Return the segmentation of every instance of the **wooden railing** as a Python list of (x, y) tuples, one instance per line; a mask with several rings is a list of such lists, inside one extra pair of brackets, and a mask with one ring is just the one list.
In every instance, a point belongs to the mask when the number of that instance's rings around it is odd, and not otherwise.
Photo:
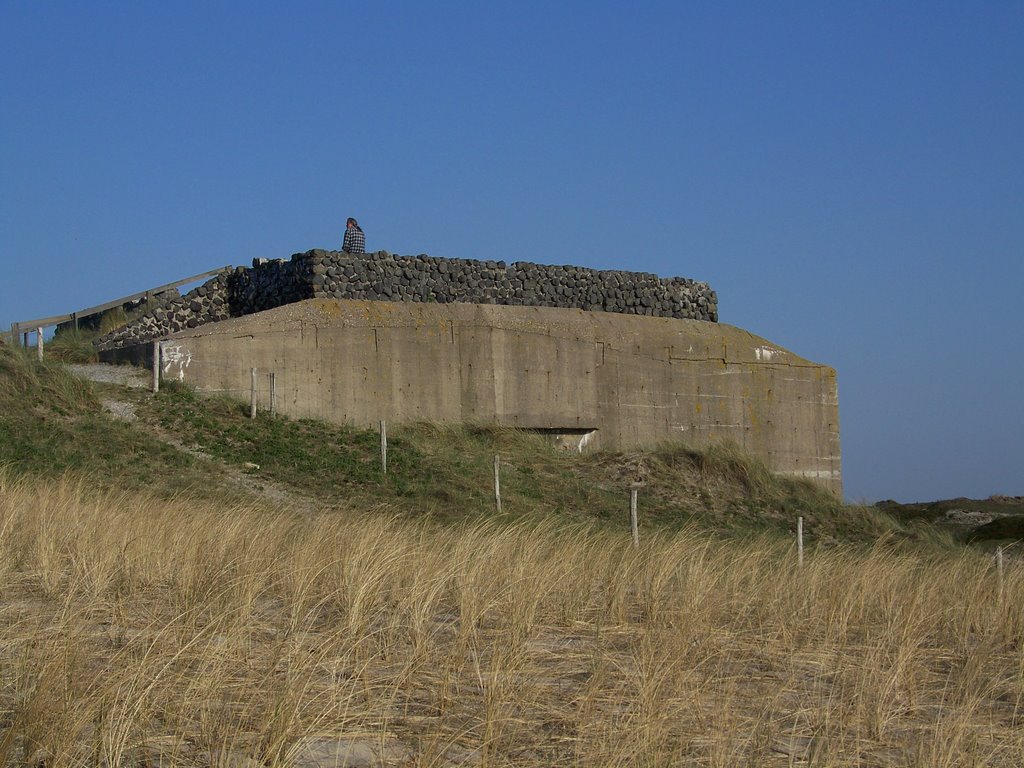
[(66, 322), (74, 322), (77, 330), (79, 319), (95, 315), (130, 302), (153, 297), (183, 285), (214, 276), (223, 271), (231, 269), (229, 265), (224, 267), (188, 277), (168, 284), (142, 291), (68, 314), (59, 315), (12, 323), (11, 328), (11, 342), (16, 345), (21, 334), (24, 347), (29, 347), (29, 334), (34, 331), (37, 335), (37, 345), (40, 359), (42, 359), (43, 342), (43, 329)]

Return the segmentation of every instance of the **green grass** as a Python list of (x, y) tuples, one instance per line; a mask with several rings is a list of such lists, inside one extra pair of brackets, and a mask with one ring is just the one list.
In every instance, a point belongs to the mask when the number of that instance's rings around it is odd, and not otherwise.
[[(675, 529), (693, 525), (730, 535), (760, 534), (770, 530), (790, 537), (800, 516), (811, 541), (939, 541), (929, 527), (899, 522), (879, 509), (843, 505), (837, 498), (807, 481), (780, 478), (732, 445), (719, 445), (700, 451), (676, 443), (650, 451), (580, 454), (561, 452), (536, 433), (488, 426), (415, 424), (389, 429), (389, 472), (381, 473), (378, 434), (371, 430), (259, 414), (250, 420), (246, 404), (224, 398), (202, 398), (183, 386), (167, 385), (158, 394), (80, 381), (55, 360), (40, 364), (22, 351), (0, 346), (0, 462), (14, 471), (44, 476), (73, 472), (101, 487), (148, 490), (165, 497), (187, 493), (222, 499), (247, 492), (237, 478), (248, 473), (250, 486), (274, 487), (313, 506), (373, 509), (445, 522), (495, 516), (493, 460), (500, 455), (504, 518), (542, 517), (621, 528), (627, 525), (630, 487), (638, 486), (641, 525)], [(139, 420), (129, 424), (113, 419), (100, 405), (103, 396), (133, 400)]]
[(83, 476), (99, 487), (129, 490), (149, 490), (166, 497), (190, 492), (201, 496), (222, 495), (231, 492), (218, 482), (211, 484), (222, 473), (216, 462), (202, 461), (131, 425), (111, 418), (103, 409), (96, 389), (90, 383), (72, 375), (62, 363), (49, 359), (41, 363), (21, 349), (0, 345), (0, 464), (13, 473), (49, 477), (70, 473)]
[(44, 346), (44, 358), (55, 359), (65, 363), (92, 363), (98, 361), (98, 353), (93, 342), (100, 337), (127, 324), (149, 312), (155, 305), (155, 301), (146, 301), (128, 313), (121, 307), (116, 307), (84, 319), (78, 328), (65, 328), (57, 332)]
[(984, 541), (1018, 543), (1024, 541), (1024, 517), (1019, 516), (997, 518), (984, 525), (980, 526), (969, 534), (967, 538), (973, 542), (980, 542)]
[(17, 413), (31, 411), (68, 416), (89, 413), (97, 410), (98, 402), (90, 385), (73, 375), (58, 361), (47, 358), (44, 362), (36, 362), (34, 350), (25, 350), (19, 347), (1, 346), (0, 351), (0, 405), (6, 412)]
[[(875, 505), (879, 510), (909, 526), (927, 526), (944, 531), (947, 536), (962, 542), (986, 545), (1019, 543), (1024, 540), (1024, 497), (993, 496), (985, 499), (958, 498), (928, 502), (903, 504), (893, 501), (882, 501)], [(949, 512), (963, 512), (991, 516), (991, 522), (975, 527), (951, 524), (946, 517)]]
[(448, 521), (494, 515), (493, 464), (495, 454), (500, 456), (504, 517), (553, 516), (561, 520), (623, 526), (627, 518), (630, 488), (638, 483), (642, 524), (677, 529), (693, 524), (731, 534), (757, 534), (769, 529), (790, 535), (801, 515), (809, 534), (820, 540), (870, 541), (889, 535), (908, 540), (922, 537), (913, 527), (901, 525), (877, 509), (843, 505), (835, 496), (809, 482), (775, 477), (763, 464), (727, 444), (700, 451), (674, 443), (648, 452), (576, 454), (559, 451), (534, 432), (487, 426), (411, 424), (389, 430), (389, 473), (380, 470), (379, 439), (377, 432), (308, 420), (293, 420), (260, 413), (254, 421), (248, 417), (248, 405), (225, 398), (205, 399), (182, 387), (165, 387), (161, 394), (139, 404), (144, 416), (202, 451), (231, 464), (257, 463), (260, 477), (326, 504), (351, 503), (366, 507), (382, 504), (396, 512)]
[(65, 363), (92, 363), (98, 361), (98, 354), (92, 340), (97, 337), (97, 333), (84, 330), (66, 330), (55, 335), (50, 341), (45, 343), (44, 358), (55, 359)]
[[(338, 486), (377, 486), (383, 483), (376, 457), (377, 437), (369, 432), (328, 425), (308, 420), (275, 419), (262, 412), (255, 421), (248, 417), (248, 406), (226, 398), (205, 399), (197, 397), (187, 388), (166, 387), (155, 397), (148, 398), (141, 403), (141, 409), (147, 417), (182, 440), (223, 461), (235, 465), (258, 464), (265, 476), (299, 489), (325, 493)], [(404, 462), (396, 457), (398, 470)]]

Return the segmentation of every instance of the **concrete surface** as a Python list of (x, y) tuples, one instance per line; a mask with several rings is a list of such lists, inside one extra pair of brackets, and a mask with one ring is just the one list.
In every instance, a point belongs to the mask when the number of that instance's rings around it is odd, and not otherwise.
[(376, 428), (379, 421), (487, 422), (541, 430), (578, 449), (630, 449), (678, 439), (696, 447), (728, 439), (761, 458), (776, 472), (809, 478), (841, 495), (842, 490), (836, 376), (833, 369), (803, 359), (759, 337), (730, 325), (692, 320), (636, 316), (558, 308), (314, 299), (181, 332), (162, 343), (163, 376), (192, 383), (199, 391), (231, 393), (248, 401), (252, 367), (258, 368), (257, 393), (260, 408), (270, 408), (270, 372), (275, 373), (276, 407), (280, 413)]

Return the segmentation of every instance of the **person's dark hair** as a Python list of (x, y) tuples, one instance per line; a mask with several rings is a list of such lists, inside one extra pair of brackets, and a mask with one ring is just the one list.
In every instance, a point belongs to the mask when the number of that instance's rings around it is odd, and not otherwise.
[(355, 218), (349, 217), (346, 222), (346, 226), (351, 225), (361, 232), (362, 231)]

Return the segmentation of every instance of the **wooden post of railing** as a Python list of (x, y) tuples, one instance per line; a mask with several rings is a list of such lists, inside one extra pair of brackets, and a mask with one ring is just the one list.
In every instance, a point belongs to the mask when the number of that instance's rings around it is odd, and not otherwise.
[(380, 435), (380, 453), (382, 472), (383, 474), (387, 474), (387, 455), (388, 451), (387, 438), (386, 424), (385, 420), (381, 420), (379, 425)]
[(11, 346), (16, 347), (18, 343), (18, 332), (16, 323), (12, 323), (10, 332), (11, 336)]
[(269, 375), (270, 397), (270, 415), (275, 417), (276, 413), (276, 373), (272, 371)]
[(255, 420), (257, 412), (257, 370), (254, 366), (251, 370), (251, 387), (250, 410), (250, 418)]
[(159, 392), (161, 361), (161, 346), (159, 340), (153, 342), (152, 349), (152, 392), (155, 394)]
[(37, 336), (37, 357), (40, 362), (43, 360), (44, 354), (44, 344), (43, 327), (36, 328)]

